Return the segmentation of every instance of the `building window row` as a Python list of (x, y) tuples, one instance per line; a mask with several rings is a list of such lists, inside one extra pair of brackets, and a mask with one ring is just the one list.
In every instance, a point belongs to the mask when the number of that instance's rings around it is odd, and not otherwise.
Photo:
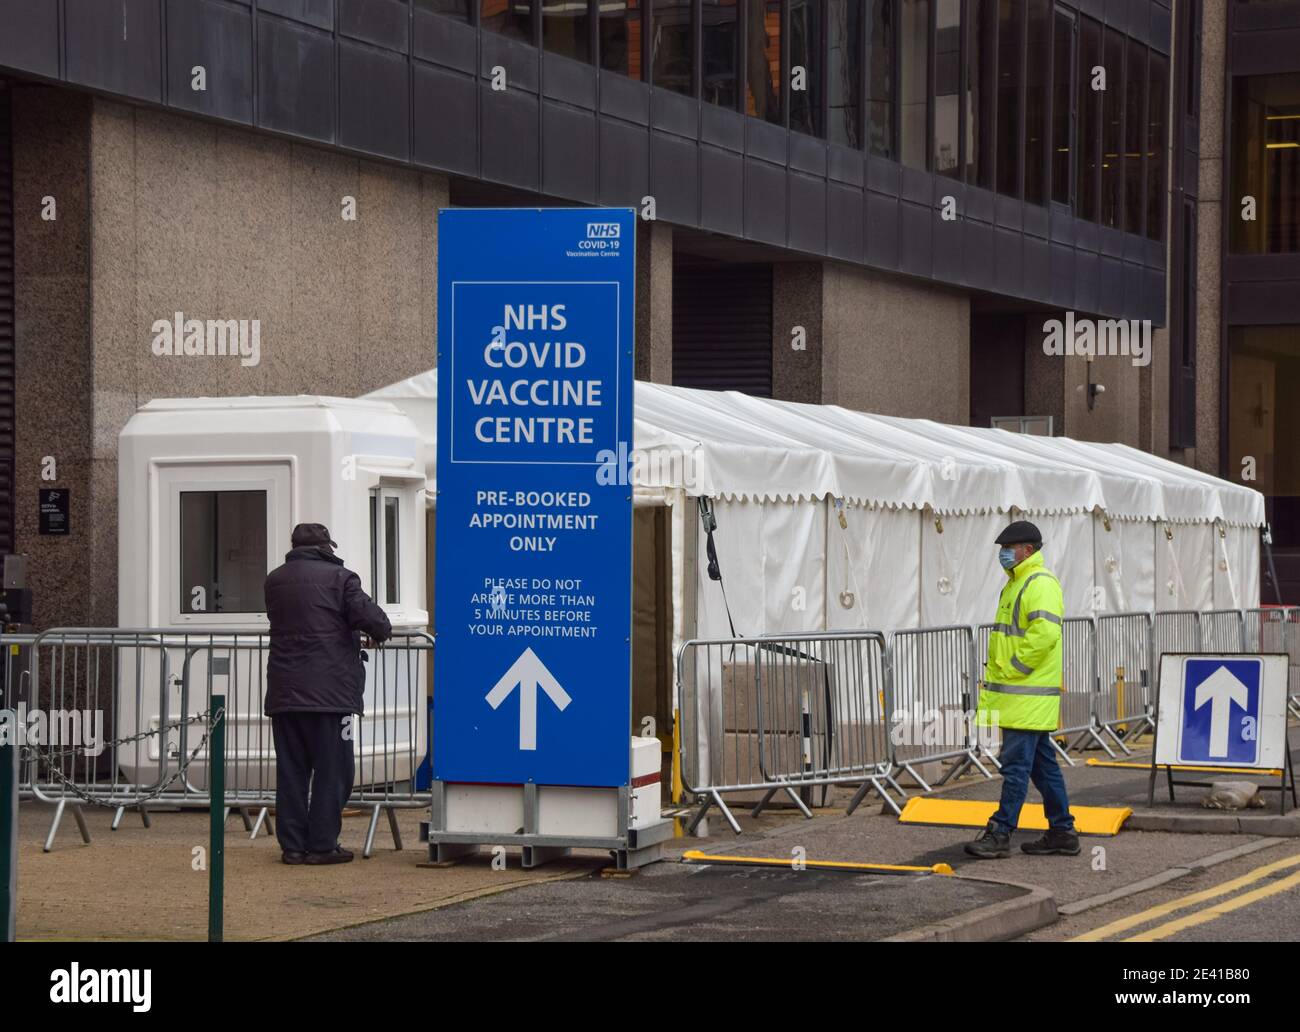
[(420, 5), (566, 56), (791, 129), (1043, 206), (1055, 205), (1101, 225), (1163, 240), (1169, 62), (1166, 56), (1054, 0), (414, 0)]
[(1245, 254), (1300, 253), (1300, 72), (1235, 78), (1232, 85), (1233, 104), (1231, 161), (1233, 190), (1228, 209), (1230, 250)]

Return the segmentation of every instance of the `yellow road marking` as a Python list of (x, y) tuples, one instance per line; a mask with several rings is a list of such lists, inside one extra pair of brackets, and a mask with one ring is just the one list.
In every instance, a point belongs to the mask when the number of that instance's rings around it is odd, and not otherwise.
[(1232, 893), (1251, 885), (1277, 871), (1300, 865), (1300, 853), (1263, 866), (1217, 885), (1152, 907), (1147, 910), (1109, 923), (1072, 938), (1068, 941), (1085, 942), (1098, 941), (1150, 922), (1173, 912)]
[[(950, 875), (953, 871), (949, 864), (941, 863), (930, 866), (898, 865), (837, 861), (802, 860), (798, 862), (802, 867), (856, 871), (875, 871), (911, 873), (926, 873)], [(796, 864), (794, 859), (708, 854), (699, 850), (689, 850), (682, 854), (683, 860), (713, 863), (738, 863), (771, 866), (792, 867)]]
[(1186, 929), (1198, 926), (1253, 903), (1300, 885), (1300, 871), (1269, 885), (1261, 887), (1198, 912), (1165, 923), (1147, 931), (1122, 940), (1126, 942), (1148, 942), (1166, 938)]

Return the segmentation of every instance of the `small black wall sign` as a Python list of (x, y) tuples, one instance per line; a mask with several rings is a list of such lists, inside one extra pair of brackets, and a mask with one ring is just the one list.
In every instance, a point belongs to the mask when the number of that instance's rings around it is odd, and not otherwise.
[(70, 490), (66, 488), (41, 488), (39, 504), (39, 535), (69, 535)]

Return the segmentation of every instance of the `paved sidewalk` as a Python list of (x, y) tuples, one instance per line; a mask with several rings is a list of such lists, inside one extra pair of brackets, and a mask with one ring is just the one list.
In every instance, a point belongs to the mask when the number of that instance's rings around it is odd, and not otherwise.
[[(208, 873), (193, 868), (195, 848), (208, 846), (209, 826), (207, 812), (156, 812), (150, 829), (143, 828), (138, 815), (126, 814), (118, 831), (109, 831), (112, 811), (89, 806), (85, 811), (93, 842), (84, 846), (69, 812), (51, 853), (41, 851), (53, 808), (24, 802), (20, 811), (18, 938), (29, 940), (184, 940), (207, 939)], [(525, 872), (515, 863), (504, 872), (483, 864), (433, 870), (417, 867), (428, 855), (416, 836), (425, 811), (397, 811), (406, 849), (395, 852), (383, 818), (371, 860), (359, 856), (369, 820), (369, 812), (344, 819), (342, 843), (358, 855), (351, 864), (323, 867), (282, 865), (278, 844), (264, 833), (251, 842), (237, 813), (228, 818), (225, 842), (225, 931), (227, 940), (289, 939), (438, 906), (585, 871), (583, 866), (557, 865)]]
[[(851, 793), (838, 791), (812, 821), (792, 809), (772, 809), (756, 819), (735, 808), (744, 833), (738, 837), (714, 814), (708, 839), (678, 838), (669, 843), (669, 861), (622, 878), (601, 876), (608, 857), (593, 851), (525, 872), (512, 852), (503, 871), (485, 855), (443, 868), (421, 866), (427, 853), (416, 837), (423, 811), (399, 811), (406, 851), (394, 851), (382, 823), (373, 859), (329, 868), (286, 867), (272, 838), (249, 839), (237, 814), (226, 825), (226, 930), (229, 939), (333, 938), (634, 939), (871, 939), (905, 936), (944, 922), (947, 937), (996, 938), (1026, 934), (1051, 922), (1055, 909), (1139, 887), (1173, 870), (1279, 834), (1273, 792), (1269, 810), (1230, 814), (1201, 809), (1198, 789), (1180, 789), (1180, 803), (1145, 808), (1146, 771), (1080, 765), (1064, 769), (1072, 803), (1132, 806), (1140, 818), (1170, 817), (1163, 830), (1126, 829), (1115, 837), (1085, 837), (1079, 857), (1026, 857), (1017, 846), (1038, 833), (1016, 832), (1011, 859), (977, 862), (961, 849), (977, 829), (902, 825), (874, 800), (847, 817), (843, 809)], [(128, 813), (119, 832), (109, 832), (110, 810), (87, 809), (94, 844), (82, 846), (69, 814), (51, 854), (40, 852), (52, 810), (24, 803), (21, 824), (19, 936), (26, 939), (201, 939), (207, 934), (207, 874), (193, 868), (193, 849), (207, 845), (206, 813), (156, 813), (150, 830)], [(888, 876), (793, 869), (799, 859), (952, 867), (957, 876)], [(791, 869), (738, 868), (673, 862), (686, 850), (791, 861)], [(970, 779), (940, 791), (961, 798), (996, 799), (1002, 782)], [(369, 814), (345, 819), (343, 842), (359, 854)], [(1291, 728), (1292, 746), (1300, 744), (1300, 727)]]

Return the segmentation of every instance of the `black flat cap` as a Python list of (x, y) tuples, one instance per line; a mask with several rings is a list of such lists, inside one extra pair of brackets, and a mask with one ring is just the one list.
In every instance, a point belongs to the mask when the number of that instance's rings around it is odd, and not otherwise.
[(323, 525), (315, 523), (303, 523), (295, 526), (292, 531), (291, 540), (292, 547), (315, 546), (327, 545), (333, 548), (338, 548), (337, 543), (331, 540), (328, 529)]
[(1000, 545), (1012, 545), (1022, 543), (1029, 543), (1039, 546), (1043, 543), (1040, 531), (1033, 523), (1026, 521), (1015, 521), (1005, 528), (996, 539), (996, 543)]

